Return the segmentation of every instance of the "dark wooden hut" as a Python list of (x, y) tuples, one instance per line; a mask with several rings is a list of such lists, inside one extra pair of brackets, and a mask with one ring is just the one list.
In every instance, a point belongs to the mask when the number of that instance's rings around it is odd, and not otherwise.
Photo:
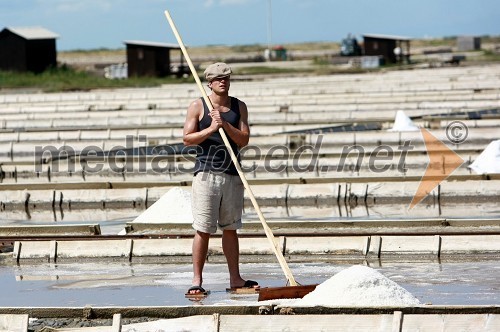
[(125, 41), (127, 58), (128, 72), (128, 77), (141, 77), (145, 76), (154, 77), (164, 77), (173, 74), (178, 74), (180, 70), (184, 69), (182, 54), (180, 51), (180, 55), (178, 67), (174, 68), (172, 67), (170, 50), (180, 50), (179, 46), (175, 44), (171, 44), (155, 42), (141, 41)]
[(42, 72), (48, 68), (57, 66), (57, 61), (56, 40), (59, 36), (53, 32), (41, 27), (24, 27), (16, 28), (6, 27), (0, 33), (0, 70), (24, 72), (27, 71), (38, 73)]
[(381, 56), (384, 60), (385, 63), (393, 63), (410, 62), (410, 38), (408, 37), (387, 35), (375, 34), (363, 34), (364, 44), (364, 55)]

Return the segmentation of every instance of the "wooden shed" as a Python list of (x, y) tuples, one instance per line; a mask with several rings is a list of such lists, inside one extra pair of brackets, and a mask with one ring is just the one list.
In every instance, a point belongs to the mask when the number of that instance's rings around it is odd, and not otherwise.
[[(155, 42), (141, 41), (125, 41), (127, 58), (128, 72), (128, 77), (142, 77), (146, 76), (153, 77), (164, 77), (173, 74), (178, 74), (178, 69), (184, 69), (182, 52), (180, 52), (180, 47), (175, 44), (171, 44)], [(170, 50), (179, 50), (179, 62), (176, 69), (172, 67)]]
[(410, 38), (408, 37), (388, 35), (374, 34), (363, 34), (364, 44), (364, 54), (367, 55), (380, 56), (384, 59), (385, 63), (395, 63), (410, 62)]
[(0, 70), (5, 70), (23, 72), (28, 71), (36, 73), (42, 72), (48, 68), (57, 66), (57, 61), (56, 40), (59, 36), (53, 32), (41, 27), (24, 27), (16, 28), (6, 27), (0, 33)]

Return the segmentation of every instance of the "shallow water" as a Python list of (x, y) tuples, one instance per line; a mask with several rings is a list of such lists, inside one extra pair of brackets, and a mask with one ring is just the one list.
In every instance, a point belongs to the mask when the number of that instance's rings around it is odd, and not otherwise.
[[(2, 287), (0, 306), (12, 307), (17, 306), (39, 307), (45, 306), (177, 306), (198, 304), (203, 305), (223, 304), (234, 305), (257, 304), (257, 295), (235, 295), (226, 293), (225, 289), (228, 285), (228, 272), (225, 264), (206, 264), (204, 276), (204, 286), (212, 292), (207, 298), (200, 302), (193, 302), (183, 297), (190, 284), (192, 267), (188, 264), (140, 264), (118, 263), (69, 263), (67, 264), (24, 264), (16, 266), (0, 266), (0, 283)], [(444, 262), (395, 262), (391, 261), (371, 266), (407, 290), (419, 299), (421, 303), (431, 303), (435, 305), (500, 305), (500, 263), (493, 261)], [(313, 284), (322, 282), (351, 265), (332, 263), (289, 264), (296, 280), (302, 284)], [(241, 269), (243, 277), (259, 281), (262, 286), (284, 286), (286, 280), (278, 264), (242, 264)]]
[[(228, 285), (227, 267), (223, 264), (207, 263), (204, 276), (204, 286), (211, 291), (210, 296), (201, 302), (193, 302), (183, 297), (191, 283), (191, 266), (187, 264), (107, 263), (23, 264), (16, 266), (0, 266), (0, 283), (1, 287), (0, 306), (153, 306), (205, 304), (239, 304), (256, 303), (257, 295), (235, 295), (226, 293), (225, 289)], [(500, 263), (493, 261), (471, 261), (456, 262), (416, 261), (411, 263), (390, 261), (379, 263), (372, 266), (416, 296), (421, 302), (443, 305), (500, 305)], [(371, 207), (359, 206), (352, 208), (338, 205), (305, 207), (296, 206), (282, 207), (263, 207), (262, 211), (268, 222), (288, 220), (298, 222), (393, 218), (429, 218), (436, 217), (459, 218), (500, 218), (499, 204), (486, 202), (477, 204), (419, 205), (409, 212), (406, 205), (376, 205)], [(0, 225), (29, 225), (87, 223), (100, 223), (102, 234), (116, 234), (143, 211), (142, 209), (83, 209), (81, 210), (31, 211), (29, 220), (24, 211), (0, 211)], [(308, 263), (304, 264), (289, 264), (295, 279), (302, 284), (322, 283), (341, 270), (350, 266), (343, 263)], [(243, 277), (259, 281), (262, 286), (284, 286), (286, 280), (278, 264), (242, 264), (241, 269)], [(245, 208), (243, 220), (258, 222), (258, 218), (252, 208)]]

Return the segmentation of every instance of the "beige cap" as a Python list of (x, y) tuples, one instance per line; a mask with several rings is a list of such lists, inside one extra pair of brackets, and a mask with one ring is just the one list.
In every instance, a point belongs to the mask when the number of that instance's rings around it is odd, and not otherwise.
[(231, 68), (225, 63), (220, 62), (209, 65), (204, 72), (206, 80), (210, 82), (211, 81), (216, 78), (226, 77), (228, 76), (232, 73)]

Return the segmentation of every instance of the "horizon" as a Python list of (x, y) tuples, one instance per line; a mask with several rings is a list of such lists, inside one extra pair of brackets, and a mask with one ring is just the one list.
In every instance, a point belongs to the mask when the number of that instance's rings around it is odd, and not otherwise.
[[(216, 44), (202, 45), (190, 46), (186, 45), (187, 48), (200, 48), (221, 47), (225, 47), (232, 48), (230, 47), (249, 46), (258, 46), (267, 47), (267, 43), (255, 43), (253, 44)], [(111, 51), (126, 50), (126, 46), (124, 45), (119, 47), (114, 48), (102, 47), (84, 49), (76, 48), (77, 49), (56, 50), (59, 52), (81, 52), (104, 51)], [(321, 41), (306, 41), (294, 42), (279, 44), (274, 44), (274, 46), (283, 45), (291, 45), (310, 44), (337, 43), (340, 47), (341, 40), (337, 41)], [(412, 38), (411, 41), (431, 41), (442, 40), (442, 41), (455, 39), (459, 37), (466, 36), (470, 35), (457, 35), (455, 36), (447, 36), (428, 38)], [(498, 35), (474, 35), (474, 37), (485, 38), (500, 38), (500, 34)]]

